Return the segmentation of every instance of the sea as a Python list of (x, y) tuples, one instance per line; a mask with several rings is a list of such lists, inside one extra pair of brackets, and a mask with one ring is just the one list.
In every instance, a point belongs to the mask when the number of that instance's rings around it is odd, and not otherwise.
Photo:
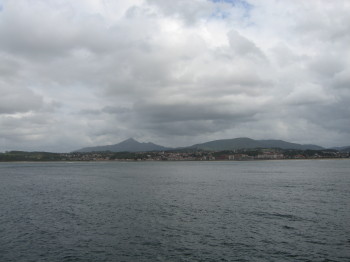
[(175, 261), (260, 261), (350, 262), (350, 159), (339, 160), (308, 160), (183, 162), (76, 162), (0, 163), (0, 262), (15, 262), (118, 261)]

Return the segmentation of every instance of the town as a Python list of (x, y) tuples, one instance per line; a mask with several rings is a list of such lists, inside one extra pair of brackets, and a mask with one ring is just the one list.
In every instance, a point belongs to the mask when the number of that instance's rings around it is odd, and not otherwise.
[(58, 153), (36, 152), (13, 151), (2, 153), (0, 153), (0, 161), (4, 162), (5, 161), (238, 161), (261, 160), (303, 159), (317, 159), (340, 158), (350, 158), (350, 152), (342, 152), (335, 150), (305, 150), (259, 149), (238, 149), (240, 150), (224, 151), (206, 151), (202, 150), (194, 151), (180, 151), (163, 151), (141, 152), (84, 152)]
[(69, 161), (137, 161), (227, 161), (267, 160), (290, 159), (309, 159), (332, 158), (349, 158), (349, 152), (343, 152), (327, 150), (322, 151), (314, 150), (273, 150), (269, 149), (249, 150), (242, 150), (226, 151), (200, 151), (188, 152), (174, 151), (146, 152), (139, 152), (135, 153), (123, 152), (114, 153), (110, 152), (75, 153), (63, 154), (61, 155), (62, 159)]

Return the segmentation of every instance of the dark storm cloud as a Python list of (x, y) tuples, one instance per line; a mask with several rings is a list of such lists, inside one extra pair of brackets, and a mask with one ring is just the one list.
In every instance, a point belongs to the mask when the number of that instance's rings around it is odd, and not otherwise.
[(233, 105), (231, 109), (229, 106), (223, 106), (219, 107), (216, 102), (212, 104), (210, 103), (193, 104), (187, 103), (175, 103), (170, 105), (158, 104), (145, 104), (137, 105), (135, 109), (141, 115), (146, 116), (148, 121), (161, 123), (168, 122), (186, 121), (209, 120), (229, 120), (233, 118), (245, 117), (253, 113), (245, 109), (237, 108), (236, 111)]

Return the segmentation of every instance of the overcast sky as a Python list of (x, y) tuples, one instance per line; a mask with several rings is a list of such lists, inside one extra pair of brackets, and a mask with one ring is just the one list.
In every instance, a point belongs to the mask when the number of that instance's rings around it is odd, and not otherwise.
[(149, 141), (166, 146), (181, 146), (225, 138), (248, 137), (255, 139), (279, 139), (299, 143), (311, 143), (327, 146), (350, 145), (350, 0), (340, 0), (149, 0), (0, 0), (0, 151), (17, 150), (65, 152), (88, 146), (114, 144), (131, 137), (143, 142)]

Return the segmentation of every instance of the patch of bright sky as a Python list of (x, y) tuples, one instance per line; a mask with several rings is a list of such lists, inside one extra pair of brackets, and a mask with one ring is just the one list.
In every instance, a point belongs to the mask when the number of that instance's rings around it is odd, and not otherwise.
[(253, 6), (247, 2), (243, 0), (208, 0), (215, 3), (228, 3), (234, 6), (238, 7), (242, 7), (248, 11), (251, 10)]
[[(243, 16), (244, 18), (248, 18), (251, 10), (252, 10), (253, 6), (247, 2), (243, 0), (207, 0), (216, 3), (226, 4), (230, 4), (235, 8), (239, 8), (245, 11)], [(222, 19), (228, 19), (230, 16), (230, 10), (224, 9), (223, 10), (222, 6), (218, 6), (218, 7), (215, 12), (212, 13), (211, 18)]]

